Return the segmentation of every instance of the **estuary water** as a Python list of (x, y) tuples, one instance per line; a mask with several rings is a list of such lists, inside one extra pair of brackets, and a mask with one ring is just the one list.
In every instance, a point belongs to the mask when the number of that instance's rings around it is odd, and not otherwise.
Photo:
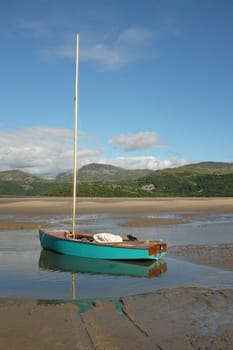
[[(77, 258), (65, 256), (42, 250), (40, 245), (37, 229), (29, 230), (0, 230), (0, 297), (32, 298), (45, 299), (69, 299), (74, 298), (79, 299), (124, 296), (150, 292), (163, 288), (179, 286), (197, 286), (217, 288), (233, 288), (232, 271), (224, 270), (190, 263), (167, 257), (158, 262), (150, 263), (131, 263)], [(80, 232), (109, 232), (117, 234), (132, 234), (140, 239), (162, 239), (170, 245), (233, 243), (233, 214), (229, 214), (206, 218), (202, 221), (192, 221), (186, 224), (172, 225), (164, 225), (153, 227), (136, 227), (119, 226), (124, 218), (107, 214), (96, 215), (83, 215), (78, 218)], [(47, 219), (54, 227), (65, 228), (69, 219), (65, 216), (60, 216)], [(40, 221), (40, 217), (32, 219)], [(27, 221), (31, 219), (24, 217)]]

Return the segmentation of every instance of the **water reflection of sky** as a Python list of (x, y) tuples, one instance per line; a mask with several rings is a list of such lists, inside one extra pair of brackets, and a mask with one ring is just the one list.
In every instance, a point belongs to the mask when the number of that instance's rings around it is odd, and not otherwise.
[[(24, 297), (66, 299), (71, 297), (71, 272), (67, 271), (46, 269), (39, 266), (41, 251), (37, 230), (13, 230), (7, 231), (1, 230), (0, 235), (0, 297)], [(187, 285), (209, 287), (232, 288), (232, 272), (193, 264), (165, 257), (167, 271), (155, 277), (150, 278), (144, 277), (132, 277), (125, 275), (114, 275), (79, 272), (75, 271), (75, 281), (77, 298), (122, 296), (148, 292), (162, 288)], [(78, 220), (80, 230), (95, 232), (110, 232), (118, 234), (133, 234), (139, 238), (156, 239), (162, 239), (170, 245), (202, 244), (223, 243), (232, 242), (233, 215), (216, 216), (215, 220), (208, 220), (207, 216), (205, 220), (186, 224), (151, 227), (119, 227), (120, 217), (103, 214), (101, 215), (81, 215)], [(58, 216), (47, 220), (56, 227), (66, 227), (71, 218), (65, 216)], [(38, 217), (38, 221), (45, 221)]]

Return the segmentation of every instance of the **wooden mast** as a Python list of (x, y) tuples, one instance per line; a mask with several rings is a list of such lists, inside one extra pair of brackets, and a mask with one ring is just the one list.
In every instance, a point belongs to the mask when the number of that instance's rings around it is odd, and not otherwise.
[(75, 85), (74, 106), (74, 146), (73, 175), (73, 197), (72, 218), (72, 237), (75, 238), (75, 222), (76, 210), (76, 206), (77, 180), (77, 134), (78, 114), (78, 64), (79, 44), (79, 36), (77, 33), (76, 40), (76, 55), (75, 76)]

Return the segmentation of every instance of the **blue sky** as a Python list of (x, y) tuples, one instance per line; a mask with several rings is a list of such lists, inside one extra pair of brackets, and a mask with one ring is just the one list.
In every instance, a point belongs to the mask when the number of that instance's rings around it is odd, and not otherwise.
[(233, 162), (233, 136), (233, 2), (229, 0), (82, 0), (20, 0), (9, 0), (1, 4), (0, 17), (0, 170), (19, 169), (36, 174), (65, 171), (72, 168), (73, 116), (75, 36), (77, 31), (80, 37), (79, 88), (79, 166), (94, 162), (106, 163), (131, 169), (138, 168), (159, 169), (203, 161), (216, 161)]

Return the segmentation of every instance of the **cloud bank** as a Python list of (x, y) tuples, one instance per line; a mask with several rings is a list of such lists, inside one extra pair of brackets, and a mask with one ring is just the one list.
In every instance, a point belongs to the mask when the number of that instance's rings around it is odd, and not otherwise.
[[(51, 128), (44, 126), (34, 126), (34, 127), (12, 131), (4, 130), (1, 126), (0, 137), (0, 171), (16, 169), (28, 172), (32, 174), (40, 174), (57, 173), (72, 169), (73, 165), (73, 131), (65, 128)], [(174, 167), (187, 164), (186, 160), (181, 158), (175, 157), (167, 159), (163, 159), (153, 156), (137, 156), (127, 157), (123, 156), (112, 158), (106, 157), (100, 147), (89, 147), (85, 145), (85, 140), (90, 140), (89, 135), (81, 134), (78, 156), (78, 167), (92, 163), (99, 163), (110, 164), (129, 169), (150, 169), (155, 170), (170, 167)], [(107, 142), (111, 146), (118, 146), (122, 147), (125, 153), (139, 150), (143, 150), (158, 146), (160, 138), (158, 134), (151, 132), (143, 132), (135, 134), (117, 136)]]
[(176, 157), (168, 159), (162, 159), (158, 157), (151, 156), (139, 157), (135, 156), (137, 157), (118, 157), (114, 159), (109, 160), (110, 164), (124, 168), (129, 169), (143, 169), (158, 170), (166, 168), (172, 168), (185, 165), (186, 164), (188, 164), (188, 161), (182, 158), (176, 158)]
[[(19, 169), (23, 171), (27, 171), (33, 174), (55, 173), (73, 168), (73, 131), (65, 128), (49, 128), (45, 126), (36, 126), (30, 128), (13, 131), (0, 131), (0, 171), (15, 169)], [(81, 148), (79, 154), (80, 160), (87, 157), (97, 156), (100, 152), (97, 150), (90, 150), (86, 148)]]

